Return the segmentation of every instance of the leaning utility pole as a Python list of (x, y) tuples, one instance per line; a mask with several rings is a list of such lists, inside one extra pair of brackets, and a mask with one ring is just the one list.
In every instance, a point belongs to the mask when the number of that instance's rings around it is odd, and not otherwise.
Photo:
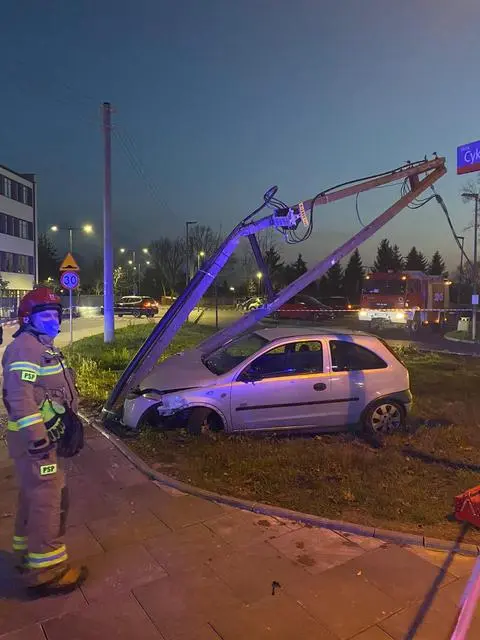
[(105, 101), (102, 106), (103, 114), (104, 160), (104, 199), (103, 220), (104, 252), (104, 343), (112, 343), (114, 339), (114, 298), (113, 275), (113, 254), (111, 220), (111, 104)]

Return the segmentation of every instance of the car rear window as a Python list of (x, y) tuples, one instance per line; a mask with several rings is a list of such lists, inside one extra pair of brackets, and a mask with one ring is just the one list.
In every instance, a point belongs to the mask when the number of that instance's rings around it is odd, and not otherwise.
[(338, 340), (330, 340), (330, 347), (332, 362), (332, 372), (347, 371), (353, 371), (383, 369), (388, 367), (387, 363), (372, 351), (364, 347), (353, 342), (342, 341)]

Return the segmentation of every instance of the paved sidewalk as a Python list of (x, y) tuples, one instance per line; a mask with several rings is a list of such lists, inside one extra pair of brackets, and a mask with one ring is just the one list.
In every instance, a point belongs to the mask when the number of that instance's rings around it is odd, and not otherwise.
[[(16, 495), (12, 469), (3, 444), (0, 449), (0, 640), (90, 640), (108, 638), (119, 640), (264, 640), (402, 640), (409, 637), (424, 640), (447, 640), (456, 612), (456, 607), (475, 559), (457, 556), (442, 574), (446, 554), (382, 543), (381, 541), (307, 527), (222, 506), (155, 485), (133, 467), (104, 437), (89, 429), (86, 449), (68, 465), (72, 507), (67, 539), (71, 560), (86, 560), (91, 575), (81, 590), (67, 596), (26, 601), (9, 553)], [(470, 633), (470, 640), (480, 637), (480, 617), (476, 617)], [(416, 634), (409, 632), (423, 618), (423, 623)], [(427, 600), (432, 588), (435, 593), (431, 603)]]

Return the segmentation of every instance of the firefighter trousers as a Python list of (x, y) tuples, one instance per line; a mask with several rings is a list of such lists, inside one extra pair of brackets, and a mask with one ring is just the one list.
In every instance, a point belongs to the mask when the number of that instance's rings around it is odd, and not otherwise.
[(68, 506), (68, 497), (63, 466), (57, 458), (55, 452), (51, 451), (48, 456), (34, 457), (27, 453), (13, 458), (19, 485), (19, 492), (13, 543), (14, 551), (25, 556), (26, 568), (25, 577), (29, 586), (35, 586), (51, 580), (65, 567), (68, 558), (64, 539)]

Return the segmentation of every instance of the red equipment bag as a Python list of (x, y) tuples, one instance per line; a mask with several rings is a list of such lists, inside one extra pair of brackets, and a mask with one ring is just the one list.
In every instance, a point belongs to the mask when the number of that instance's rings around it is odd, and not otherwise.
[(477, 527), (480, 527), (480, 486), (477, 486), (455, 497), (455, 510), (454, 514), (456, 519), (460, 521), (467, 522)]

